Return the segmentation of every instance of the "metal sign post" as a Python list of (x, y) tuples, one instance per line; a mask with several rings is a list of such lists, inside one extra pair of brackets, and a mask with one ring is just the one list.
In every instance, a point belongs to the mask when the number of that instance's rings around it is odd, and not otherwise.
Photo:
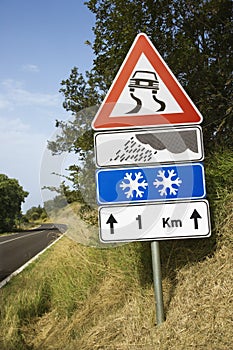
[(160, 325), (165, 320), (164, 313), (163, 294), (162, 287), (161, 266), (160, 255), (159, 242), (154, 240), (151, 244), (152, 263), (153, 275), (154, 291), (155, 295), (156, 309), (156, 315), (157, 325)]

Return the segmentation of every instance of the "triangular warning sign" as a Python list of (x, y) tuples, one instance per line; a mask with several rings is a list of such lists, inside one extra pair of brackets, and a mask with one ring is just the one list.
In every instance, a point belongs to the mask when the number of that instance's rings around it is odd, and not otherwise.
[(137, 36), (109, 90), (92, 123), (93, 129), (98, 130), (105, 129), (134, 128), (148, 126), (160, 126), (164, 125), (169, 126), (181, 124), (199, 124), (202, 120), (202, 116), (175, 77), (151, 42), (145, 34), (142, 33)]

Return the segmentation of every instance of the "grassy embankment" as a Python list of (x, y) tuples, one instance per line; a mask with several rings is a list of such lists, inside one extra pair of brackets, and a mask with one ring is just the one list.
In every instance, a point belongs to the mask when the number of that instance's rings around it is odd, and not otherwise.
[[(21, 274), (0, 290), (1, 305), (0, 314), (0, 350), (20, 350), (24, 349), (43, 350), (153, 350), (177, 350), (181, 349), (226, 350), (232, 349), (232, 306), (233, 300), (232, 277), (232, 237), (233, 197), (231, 176), (233, 156), (230, 152), (219, 153), (206, 160), (207, 189), (211, 203), (212, 225), (212, 236), (208, 239), (165, 241), (160, 243), (161, 251), (164, 301), (165, 305), (166, 321), (159, 327), (155, 327), (155, 311), (149, 243), (131, 243), (111, 249), (97, 249), (78, 244), (66, 237), (62, 239)], [(67, 208), (62, 217), (68, 217), (71, 208)], [(83, 228), (78, 225), (77, 231)]]

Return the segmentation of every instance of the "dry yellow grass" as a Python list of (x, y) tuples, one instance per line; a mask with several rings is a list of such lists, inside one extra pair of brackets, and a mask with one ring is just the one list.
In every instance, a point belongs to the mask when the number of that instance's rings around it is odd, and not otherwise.
[[(208, 257), (200, 253), (201, 243), (206, 244), (205, 240), (170, 242), (161, 242), (163, 269), (163, 287), (166, 316), (166, 321), (157, 328), (155, 324), (155, 315), (154, 294), (152, 286), (149, 247), (147, 243), (134, 243), (113, 249), (106, 250), (84, 247), (65, 237), (26, 272), (19, 276), (7, 287), (0, 292), (4, 298), (5, 312), (1, 326), (5, 333), (0, 344), (2, 350), (21, 349), (46, 350), (153, 350), (176, 350), (187, 349), (228, 350), (232, 349), (232, 304), (233, 300), (232, 283), (232, 241), (225, 239), (232, 227), (232, 207), (229, 202), (227, 215), (221, 228), (221, 237), (216, 248), (212, 249)], [(31, 284), (28, 291), (29, 281), (34, 280), (35, 285)]]
[(164, 280), (164, 291), (166, 312), (166, 321), (159, 327), (155, 327), (155, 314), (153, 288), (149, 285), (143, 290), (136, 278), (130, 287), (119, 274), (115, 276), (111, 273), (104, 278), (96, 290), (88, 296), (87, 300), (73, 314), (70, 318), (64, 317), (60, 318), (54, 310), (40, 318), (34, 324), (29, 343), (33, 349), (82, 350), (121, 350), (142, 349), (149, 350), (156, 349), (167, 350), (192, 349), (227, 350), (232, 348), (232, 303), (233, 299), (232, 290), (232, 250), (224, 246), (212, 257), (192, 266), (180, 270), (177, 276), (177, 283), (170, 304), (168, 302), (170, 289)]

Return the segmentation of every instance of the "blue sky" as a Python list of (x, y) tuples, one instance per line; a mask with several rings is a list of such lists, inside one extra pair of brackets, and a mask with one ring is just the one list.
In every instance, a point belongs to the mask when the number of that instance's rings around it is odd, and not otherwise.
[(62, 106), (63, 97), (59, 92), (61, 81), (69, 76), (71, 69), (76, 65), (82, 73), (91, 68), (94, 56), (90, 47), (85, 44), (86, 39), (93, 43), (94, 37), (92, 30), (95, 23), (94, 15), (88, 9), (81, 0), (0, 0), (0, 44), (1, 50), (0, 63), (0, 172), (12, 178), (16, 178), (26, 191), (30, 193), (22, 208), (24, 212), (32, 206), (42, 204), (40, 173), (45, 164), (42, 160), (46, 151), (47, 140), (51, 139), (56, 131), (55, 120), (65, 120), (71, 118)]

